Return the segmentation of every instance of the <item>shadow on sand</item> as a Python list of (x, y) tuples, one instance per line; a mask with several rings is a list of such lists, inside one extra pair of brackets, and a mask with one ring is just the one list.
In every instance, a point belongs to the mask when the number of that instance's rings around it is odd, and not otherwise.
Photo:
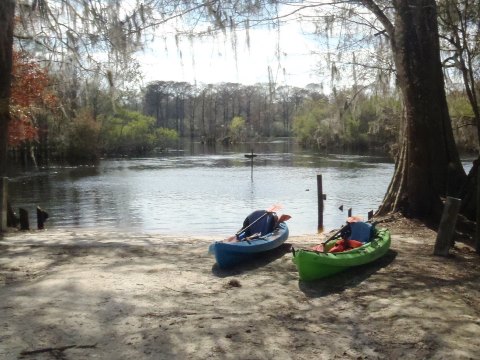
[(371, 263), (354, 267), (342, 272), (326, 278), (308, 282), (299, 280), (299, 289), (308, 297), (313, 298), (327, 296), (336, 293), (340, 293), (349, 288), (355, 287), (376, 273), (381, 269), (387, 266), (393, 262), (397, 255), (396, 251), (390, 249), (383, 257)]

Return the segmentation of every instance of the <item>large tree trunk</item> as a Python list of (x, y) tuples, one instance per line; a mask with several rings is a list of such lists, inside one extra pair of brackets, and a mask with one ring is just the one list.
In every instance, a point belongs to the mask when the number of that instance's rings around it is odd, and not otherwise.
[(0, 3), (0, 177), (6, 176), (7, 154), (8, 130), (8, 125), (10, 118), (10, 101), (11, 85), (13, 38), (13, 24), (15, 4), (15, 0), (2, 0)]
[(393, 2), (396, 12), (394, 32), (391, 39), (397, 73), (397, 80), (402, 92), (405, 109), (404, 137), (402, 135), (402, 149), (397, 160), (396, 171), (382, 205), (379, 210), (379, 214), (395, 211), (401, 211), (407, 215), (438, 224), (442, 209), (441, 197), (448, 195), (456, 195), (466, 176), (455, 145), (446, 99), (440, 56), (436, 8), (435, 0), (398, 0)]
[[(15, 0), (2, 0), (0, 3), (0, 178), (6, 177), (7, 165), (8, 127), (10, 119), (10, 104), (11, 84), (13, 40), (13, 24), (15, 5)], [(0, 232), (5, 230), (7, 217), (6, 198), (7, 194), (4, 194), (4, 188), (3, 184), (0, 188)]]

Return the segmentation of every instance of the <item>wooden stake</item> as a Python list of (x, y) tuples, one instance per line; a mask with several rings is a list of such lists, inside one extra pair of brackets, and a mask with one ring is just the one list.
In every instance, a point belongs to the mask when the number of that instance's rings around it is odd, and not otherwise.
[(10, 202), (7, 201), (7, 227), (11, 227), (16, 228), (19, 223), (19, 219), (13, 209), (10, 203)]
[(44, 224), (45, 222), (48, 218), (49, 217), (48, 213), (39, 207), (37, 205), (37, 227), (39, 230), (44, 229)]
[(251, 180), (253, 180), (253, 161), (254, 157), (258, 156), (257, 155), (253, 153), (253, 148), (251, 151), (251, 154), (246, 154), (244, 155), (245, 157), (250, 159), (251, 163)]
[(434, 255), (443, 256), (448, 256), (449, 250), (453, 244), (453, 238), (457, 217), (460, 207), (461, 203), (461, 199), (451, 197), (447, 197), (441, 219), (438, 231), (435, 245), (434, 250)]
[(374, 214), (373, 210), (370, 210), (367, 214), (367, 219), (370, 220), (373, 218), (373, 214)]
[(22, 208), (19, 208), (20, 226), (20, 230), (29, 230), (29, 222), (28, 211)]
[(318, 229), (319, 231), (323, 230), (323, 217), (324, 205), (323, 203), (324, 199), (323, 188), (322, 179), (322, 175), (318, 173), (317, 178), (317, 192), (318, 212)]

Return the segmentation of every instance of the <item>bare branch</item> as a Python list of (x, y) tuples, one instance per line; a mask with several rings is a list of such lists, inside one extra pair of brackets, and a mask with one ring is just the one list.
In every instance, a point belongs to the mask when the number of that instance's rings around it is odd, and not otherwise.
[(360, 0), (359, 2), (362, 4), (375, 15), (377, 19), (381, 22), (385, 29), (389, 37), (393, 41), (394, 37), (395, 29), (393, 25), (386, 15), (378, 5), (372, 0)]

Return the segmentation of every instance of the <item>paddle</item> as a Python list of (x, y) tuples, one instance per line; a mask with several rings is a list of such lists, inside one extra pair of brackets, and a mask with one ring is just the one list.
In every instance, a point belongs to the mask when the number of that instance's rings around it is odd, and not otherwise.
[[(277, 204), (265, 210), (267, 211), (253, 222), (243, 228), (235, 233), (235, 235), (233, 235), (223, 240), (223, 242), (233, 242), (238, 241), (238, 240), (237, 236), (249, 228), (254, 224), (265, 216), (270, 213), (276, 212), (276, 211), (281, 209), (283, 205), (279, 205)], [(289, 219), (285, 219), (284, 221), (288, 220)], [(289, 215), (284, 215), (287, 216)]]
[[(347, 219), (347, 223), (340, 229), (335, 233), (328, 239), (321, 243), (322, 244), (324, 248), (324, 252), (326, 252), (326, 250), (325, 245), (332, 240), (336, 239), (338, 235), (342, 233), (353, 222), (363, 221), (363, 218), (358, 216), (352, 216)], [(345, 243), (345, 247), (348, 247), (348, 236), (344, 238)], [(375, 226), (377, 222), (373, 222), (369, 220), (365, 223), (371, 223), (373, 227), (374, 226)]]
[(336, 232), (330, 237), (328, 239), (321, 243), (323, 246), (324, 252), (326, 252), (326, 247), (325, 245), (331, 241), (337, 238), (338, 236), (339, 235), (351, 225), (347, 222), (347, 224), (345, 225)]
[(321, 243), (322, 245), (326, 245), (328, 243), (332, 240), (334, 239), (343, 231), (349, 226), (349, 223), (348, 223), (345, 225), (336, 232), (326, 240)]
[[(312, 251), (318, 253), (322, 253), (320, 252), (326, 253), (327, 251), (326, 244), (333, 240), (336, 240), (341, 233), (349, 226), (349, 225), (348, 221), (346, 225), (345, 225), (324, 241), (320, 243), (321, 244), (313, 247), (314, 248), (303, 249), (305, 250)], [(295, 251), (292, 252), (295, 254)]]
[(237, 236), (248, 229), (253, 225), (268, 214), (271, 213), (278, 211), (278, 210), (282, 209), (283, 206), (281, 205), (275, 204), (277, 205), (274, 205), (268, 209), (267, 209), (265, 213), (259, 217), (254, 221), (245, 227), (241, 229), (235, 233), (235, 236)]
[(291, 216), (286, 214), (282, 214), (278, 220), (276, 222), (274, 228), (275, 228), (282, 222), (288, 221), (291, 217)]

